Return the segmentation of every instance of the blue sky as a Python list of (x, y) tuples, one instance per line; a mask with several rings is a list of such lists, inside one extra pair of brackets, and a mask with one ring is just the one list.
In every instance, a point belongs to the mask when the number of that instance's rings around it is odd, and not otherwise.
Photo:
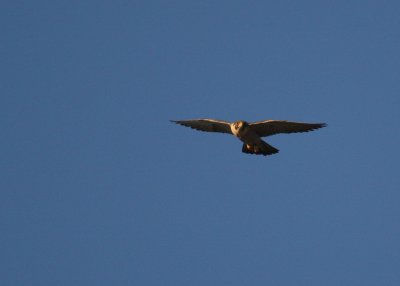
[[(351, 1), (3, 1), (0, 5), (1, 38), (0, 45), (1, 136), (0, 185), (0, 285), (400, 285), (399, 132), (400, 108), (400, 5), (398, 1)], [(250, 121), (273, 119), (328, 123), (329, 127), (312, 133), (274, 136), (267, 141), (281, 150), (279, 154), (267, 157), (242, 154), (239, 140), (223, 134), (206, 134), (171, 124), (169, 120), (203, 117), (230, 120), (244, 119)]]

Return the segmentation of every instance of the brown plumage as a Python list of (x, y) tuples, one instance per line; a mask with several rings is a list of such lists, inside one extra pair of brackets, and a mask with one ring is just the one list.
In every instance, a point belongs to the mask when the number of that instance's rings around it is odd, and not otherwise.
[(187, 120), (171, 121), (173, 122), (188, 127), (201, 131), (225, 133), (231, 134), (240, 139), (244, 143), (242, 147), (242, 152), (250, 154), (265, 155), (263, 156), (274, 154), (279, 152), (279, 150), (262, 140), (261, 137), (271, 136), (276, 134), (287, 133), (309, 132), (326, 126), (326, 123), (310, 123), (294, 122), (279, 120), (269, 120), (250, 123), (241, 120), (230, 123), (226, 121), (211, 119), (195, 119), (193, 120)]

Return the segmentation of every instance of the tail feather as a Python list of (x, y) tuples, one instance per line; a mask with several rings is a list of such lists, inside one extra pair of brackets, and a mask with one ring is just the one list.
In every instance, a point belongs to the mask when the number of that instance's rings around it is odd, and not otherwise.
[(245, 153), (250, 154), (263, 155), (265, 156), (275, 154), (279, 152), (279, 150), (274, 147), (263, 141), (261, 141), (260, 144), (255, 145), (251, 145), (243, 144), (242, 148), (242, 152)]

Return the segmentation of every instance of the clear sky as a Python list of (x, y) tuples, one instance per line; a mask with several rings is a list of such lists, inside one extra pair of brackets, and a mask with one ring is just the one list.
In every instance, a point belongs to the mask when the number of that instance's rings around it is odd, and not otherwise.
[[(323, 1), (13, 1), (0, 3), (0, 132), (0, 285), (253, 285), (400, 285), (400, 150), (400, 1)], [(239, 119), (251, 121), (270, 119), (328, 123), (328, 127), (311, 133), (275, 136), (266, 140), (280, 150), (279, 154), (267, 157), (242, 154), (240, 140), (224, 134), (207, 134), (169, 123), (170, 119), (203, 118), (233, 121)]]

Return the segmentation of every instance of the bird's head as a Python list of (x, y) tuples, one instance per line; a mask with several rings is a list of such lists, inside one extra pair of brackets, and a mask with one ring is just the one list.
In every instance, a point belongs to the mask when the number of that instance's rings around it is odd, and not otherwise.
[(239, 130), (245, 129), (248, 125), (248, 123), (247, 122), (242, 120), (237, 120), (239, 121), (235, 121), (233, 124), (234, 129), (238, 131)]

